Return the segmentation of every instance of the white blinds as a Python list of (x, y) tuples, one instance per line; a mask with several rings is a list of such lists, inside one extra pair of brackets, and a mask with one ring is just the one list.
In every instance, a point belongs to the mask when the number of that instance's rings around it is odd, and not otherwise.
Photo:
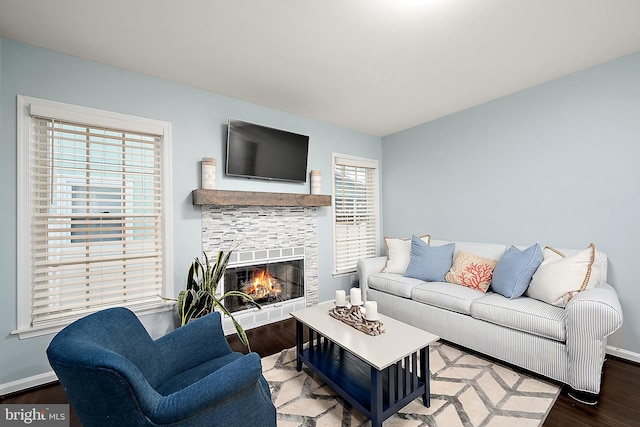
[(131, 306), (157, 302), (162, 288), (162, 233), (161, 136), (98, 127), (34, 116), (34, 136), (30, 151), (30, 204), (32, 292), (32, 326), (75, 317), (109, 306)]
[(336, 157), (334, 163), (334, 213), (335, 217), (334, 232), (334, 268), (336, 274), (356, 271), (356, 264), (359, 259), (377, 256), (377, 217), (378, 213), (377, 196), (377, 165), (373, 162), (365, 162), (353, 159)]

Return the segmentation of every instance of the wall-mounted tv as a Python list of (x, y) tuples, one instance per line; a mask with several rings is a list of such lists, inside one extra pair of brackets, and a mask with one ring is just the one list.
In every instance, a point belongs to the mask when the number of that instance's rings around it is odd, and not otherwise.
[(309, 138), (308, 136), (229, 118), (226, 159), (226, 174), (230, 176), (298, 182), (306, 183), (307, 173), (307, 163)]

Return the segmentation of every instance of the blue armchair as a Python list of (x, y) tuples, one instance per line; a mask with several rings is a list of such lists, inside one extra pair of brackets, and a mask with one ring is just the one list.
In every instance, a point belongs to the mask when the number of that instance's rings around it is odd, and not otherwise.
[(99, 426), (276, 426), (276, 412), (267, 383), (262, 375), (260, 358), (255, 352), (247, 355), (232, 352), (222, 331), (220, 314), (216, 312), (195, 320), (154, 341), (134, 313), (124, 307), (104, 310), (85, 317), (69, 325), (55, 336), (47, 350), (49, 360), (84, 427)]

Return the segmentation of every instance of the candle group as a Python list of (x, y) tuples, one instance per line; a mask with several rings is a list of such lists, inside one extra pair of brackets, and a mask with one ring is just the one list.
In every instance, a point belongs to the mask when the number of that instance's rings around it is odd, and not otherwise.
[[(364, 311), (365, 319), (372, 321), (378, 320), (378, 315), (377, 302), (373, 301), (368, 301), (364, 303)], [(361, 290), (358, 288), (350, 288), (350, 304), (353, 306), (359, 306), (363, 305), (361, 294)], [(345, 290), (335, 290), (335, 305), (338, 307), (347, 307), (346, 294)]]

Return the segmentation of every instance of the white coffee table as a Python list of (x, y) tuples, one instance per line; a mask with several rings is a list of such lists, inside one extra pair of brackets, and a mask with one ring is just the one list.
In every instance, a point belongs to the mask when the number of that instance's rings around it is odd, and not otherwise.
[[(290, 313), (296, 319), (297, 371), (301, 370), (304, 363), (346, 400), (364, 415), (371, 419), (373, 427), (380, 427), (383, 421), (421, 395), (426, 408), (430, 406), (429, 367), (429, 345), (440, 337), (383, 315), (379, 316), (386, 332), (377, 336), (370, 336), (332, 317), (328, 313), (333, 306), (333, 301)], [(308, 329), (309, 337), (309, 345), (304, 349), (303, 337), (305, 325)]]

